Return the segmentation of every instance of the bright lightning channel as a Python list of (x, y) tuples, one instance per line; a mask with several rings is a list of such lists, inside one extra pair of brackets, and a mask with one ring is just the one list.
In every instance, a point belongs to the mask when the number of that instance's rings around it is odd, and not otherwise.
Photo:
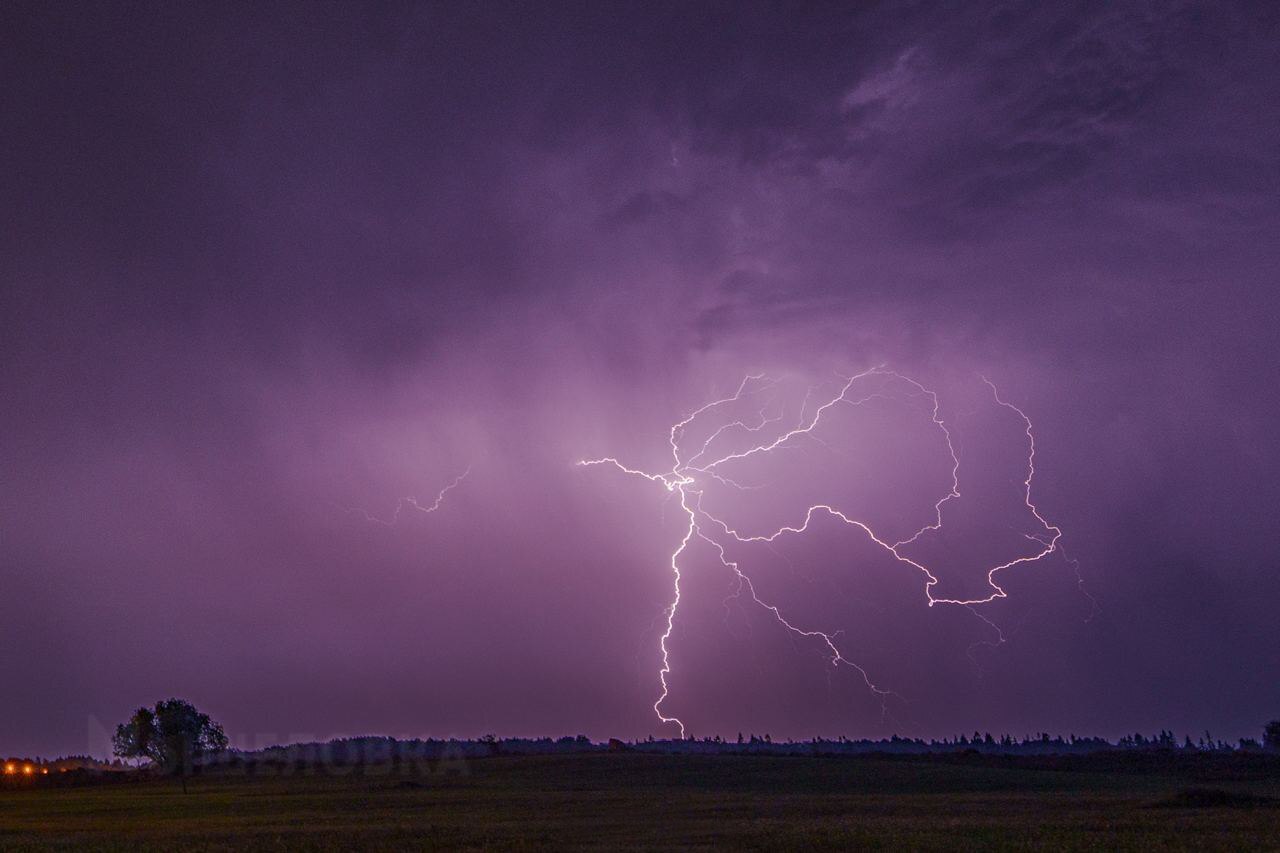
[[(1032, 422), (1021, 409), (1003, 399), (995, 385), (983, 375), (997, 405), (1012, 412), (1022, 421), (1028, 444), (1026, 476), (1023, 482), (1023, 501), (1041, 529), (1024, 536), (1038, 546), (1035, 552), (991, 567), (985, 575), (991, 592), (982, 598), (965, 599), (934, 597), (933, 590), (939, 580), (927, 566), (904, 555), (900, 550), (925, 534), (942, 529), (944, 505), (960, 496), (960, 463), (949, 428), (941, 416), (938, 395), (912, 379), (879, 365), (845, 378), (838, 392), (807, 414), (814, 389), (807, 394), (797, 425), (766, 441), (709, 459), (713, 442), (730, 430), (754, 435), (783, 419), (781, 414), (771, 417), (761, 408), (756, 424), (737, 420), (717, 428), (691, 456), (682, 453), (681, 440), (691, 424), (720, 407), (742, 400), (745, 394), (758, 394), (777, 383), (762, 374), (747, 375), (732, 395), (707, 403), (670, 427), (668, 438), (673, 466), (665, 472), (650, 472), (627, 466), (613, 456), (578, 460), (580, 466), (611, 466), (624, 473), (657, 483), (676, 495), (687, 520), (681, 540), (668, 561), (673, 575), (673, 596), (665, 610), (666, 625), (659, 642), (662, 664), (658, 674), (661, 690), (652, 708), (661, 723), (677, 725), (683, 740), (687, 727), (679, 717), (665, 713), (662, 707), (670, 694), (669, 677), (672, 671), (669, 645), (681, 599), (681, 558), (695, 537), (712, 545), (722, 565), (737, 578), (739, 591), (745, 589), (757, 605), (769, 612), (782, 627), (800, 637), (820, 640), (825, 646), (831, 666), (855, 669), (867, 687), (883, 704), (894, 693), (876, 684), (864, 667), (847, 658), (836, 643), (837, 634), (801, 627), (788, 620), (777, 606), (760, 598), (750, 577), (726, 554), (725, 537), (739, 543), (772, 543), (784, 536), (805, 534), (815, 516), (822, 513), (858, 529), (893, 558), (924, 574), (927, 605), (965, 606), (999, 634), (998, 645), (1006, 639), (998, 627), (974, 608), (1008, 595), (994, 577), (1000, 572), (1020, 564), (1036, 562), (1058, 550), (1062, 530), (1046, 520), (1032, 500), (1036, 450)], [(951, 462), (951, 488), (934, 503), (933, 520), (909, 536), (894, 542), (876, 533), (870, 525), (824, 503), (808, 507), (800, 524), (785, 524), (765, 535), (745, 535), (703, 507), (699, 476), (739, 489), (760, 487), (742, 485), (718, 472), (719, 466), (780, 450), (802, 436), (824, 443), (814, 434), (825, 414), (841, 403), (856, 407), (876, 399), (888, 399), (883, 392), (858, 397), (851, 392), (856, 382), (874, 376), (900, 382), (913, 389), (908, 396), (926, 396), (931, 403), (931, 420), (943, 437)]]

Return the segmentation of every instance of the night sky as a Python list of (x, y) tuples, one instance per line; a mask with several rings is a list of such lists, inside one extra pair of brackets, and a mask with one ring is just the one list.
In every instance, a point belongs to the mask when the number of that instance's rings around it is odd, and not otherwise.
[[(1280, 14), (1271, 3), (271, 4), (3, 3), (0, 16), (0, 666), (0, 753), (107, 752), (102, 734), (139, 705), (181, 695), (219, 719), (238, 747), (353, 734), (677, 736), (654, 712), (674, 552), (686, 531), (679, 490), (579, 460), (610, 456), (637, 470), (671, 470), (670, 426), (759, 373), (774, 382), (760, 398), (712, 410), (738, 441), (802, 421), (846, 376), (882, 364), (934, 391), (958, 452), (962, 497), (943, 506), (944, 531), (918, 543), (940, 578), (932, 593), (983, 591), (985, 569), (1025, 551), (1034, 527), (1021, 493), (1029, 448), (1021, 419), (995, 402), (981, 375), (1035, 423), (1034, 504), (1063, 534), (1054, 553), (996, 576), (1009, 597), (973, 608), (929, 604), (924, 577), (828, 515), (803, 534), (731, 549), (759, 592), (797, 624), (830, 633), (890, 700), (748, 599), (705, 540), (681, 554), (682, 598), (670, 638), (670, 694), (662, 707), (697, 735), (947, 736), (977, 730), (1110, 735), (1157, 729), (1251, 737), (1280, 712), (1276, 325), (1280, 295)], [(751, 536), (803, 523), (807, 505), (834, 503), (897, 539), (926, 524), (951, 483), (947, 450), (924, 397), (899, 384), (884, 398), (835, 410), (818, 436), (720, 472), (752, 488), (705, 483), (705, 500)]]

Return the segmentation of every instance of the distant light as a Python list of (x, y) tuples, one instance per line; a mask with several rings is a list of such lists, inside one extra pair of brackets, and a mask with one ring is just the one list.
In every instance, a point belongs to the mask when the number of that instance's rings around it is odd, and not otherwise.
[(26, 775), (32, 775), (34, 772), (34, 767), (30, 765), (25, 765), (23, 768), (23, 773)]
[(4, 773), (8, 774), (13, 774), (17, 772), (16, 765), (10, 763), (5, 765)]
[(43, 768), (42, 771), (42, 775), (47, 775), (50, 773), (49, 772), (48, 768)]

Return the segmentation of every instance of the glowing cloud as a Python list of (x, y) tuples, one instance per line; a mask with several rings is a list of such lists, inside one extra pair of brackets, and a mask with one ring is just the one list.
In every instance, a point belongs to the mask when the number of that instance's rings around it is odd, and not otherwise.
[[(938, 578), (925, 563), (905, 555), (902, 550), (926, 534), (942, 530), (944, 505), (960, 496), (960, 463), (949, 428), (941, 415), (937, 394), (903, 375), (879, 365), (845, 378), (838, 392), (806, 414), (815, 389), (808, 390), (796, 425), (782, 428), (783, 415), (768, 416), (768, 406), (759, 410), (755, 421), (731, 420), (716, 427), (703, 442), (687, 449), (683, 442), (696, 424), (715, 417), (719, 410), (771, 389), (776, 381), (762, 375), (747, 375), (732, 395), (709, 402), (672, 426), (668, 437), (673, 461), (670, 470), (653, 473), (628, 466), (612, 456), (578, 461), (580, 466), (610, 466), (622, 472), (658, 483), (677, 496), (687, 519), (682, 538), (670, 557), (674, 594), (666, 610), (666, 626), (659, 641), (662, 663), (659, 673), (660, 694), (652, 706), (660, 721), (677, 725), (683, 738), (686, 732), (684, 721), (662, 711), (670, 692), (668, 677), (672, 672), (669, 645), (681, 599), (681, 558), (695, 537), (708, 543), (737, 581), (739, 593), (744, 590), (784, 628), (797, 636), (822, 641), (832, 666), (855, 669), (871, 692), (884, 701), (894, 693), (876, 684), (864, 667), (846, 657), (836, 642), (836, 634), (797, 626), (775, 605), (760, 598), (751, 577), (726, 552), (727, 543), (771, 543), (785, 536), (805, 534), (816, 515), (826, 515), (856, 528), (891, 557), (925, 576), (924, 595), (928, 606), (939, 604), (965, 606), (999, 633), (999, 628), (973, 608), (1008, 595), (996, 580), (997, 573), (1020, 564), (1036, 562), (1058, 550), (1062, 530), (1045, 519), (1032, 500), (1036, 450), (1032, 422), (1020, 408), (1004, 400), (994, 384), (982, 376), (996, 405), (1015, 414), (1022, 421), (1027, 442), (1026, 475), (1022, 482), (1023, 501), (1039, 529), (1022, 535), (1035, 545), (1034, 552), (1000, 562), (985, 570), (989, 593), (972, 599), (934, 596)], [(854, 407), (895, 397), (925, 397), (929, 402), (929, 415), (944, 443), (950, 459), (950, 489), (933, 503), (932, 521), (897, 541), (876, 532), (871, 525), (826, 502), (810, 505), (800, 521), (780, 524), (770, 532), (750, 535), (705, 508), (702, 497), (711, 483), (735, 489), (760, 489), (764, 486), (744, 486), (718, 469), (755, 457), (762, 457), (790, 447), (801, 437), (821, 441), (815, 433), (824, 423), (824, 417), (840, 404)], [(754, 443), (729, 451), (712, 451), (713, 444), (729, 434), (751, 436)], [(863, 393), (856, 389), (876, 378), (879, 385)], [(754, 440), (772, 426), (777, 432), (759, 441)]]

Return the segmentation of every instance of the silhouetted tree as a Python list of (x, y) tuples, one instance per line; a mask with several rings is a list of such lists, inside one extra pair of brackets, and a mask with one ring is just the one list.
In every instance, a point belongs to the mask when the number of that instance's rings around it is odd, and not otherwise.
[(1280, 751), (1280, 720), (1273, 720), (1264, 726), (1263, 743), (1263, 747), (1269, 750)]
[(140, 707), (127, 722), (118, 726), (113, 740), (114, 754), (124, 758), (148, 759), (165, 772), (181, 777), (184, 793), (186, 792), (186, 777), (203, 754), (225, 750), (228, 742), (221, 726), (187, 702), (177, 698), (156, 703), (154, 710)]
[(159, 746), (156, 741), (158, 737), (154, 713), (149, 709), (144, 707), (136, 710), (128, 722), (118, 726), (113, 739), (113, 751), (116, 756), (127, 758), (144, 759), (158, 762)]

